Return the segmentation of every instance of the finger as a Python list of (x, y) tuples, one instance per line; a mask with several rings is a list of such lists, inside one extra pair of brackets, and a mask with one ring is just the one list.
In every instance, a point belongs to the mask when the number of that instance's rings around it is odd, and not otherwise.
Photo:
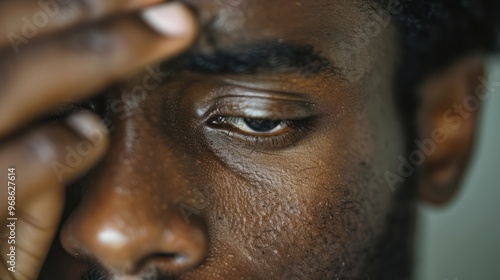
[[(36, 279), (47, 255), (58, 228), (62, 213), (64, 204), (64, 195), (62, 191), (53, 189), (45, 192), (30, 200), (18, 214), (18, 218), (15, 222), (16, 241), (15, 246), (15, 251), (11, 248), (9, 244), (1, 244), (0, 249), (2, 256), (12, 255), (11, 251), (15, 252), (16, 259), (15, 273), (8, 271), (10, 257), (5, 260), (7, 267), (0, 268), (0, 279), (8, 279), (6, 275), (12, 276), (12, 279)], [(8, 225), (3, 225), (6, 229)]]
[[(62, 186), (80, 176), (95, 164), (98, 159), (104, 154), (109, 142), (106, 130), (95, 116), (87, 112), (82, 112), (70, 116), (64, 124), (50, 125), (39, 128), (29, 133), (21, 139), (7, 144), (0, 148), (0, 172), (4, 173), (0, 177), (5, 179), (8, 168), (15, 167), (16, 205), (22, 208), (30, 198), (35, 197), (51, 189), (62, 189)], [(2, 191), (0, 198), (0, 217), (5, 217), (7, 209), (7, 191)]]
[[(7, 168), (15, 168), (14, 189), (14, 209), (7, 211), (7, 193), (0, 195), (0, 224), (2, 230), (10, 231), (3, 237), (12, 236), (11, 231), (15, 231), (15, 243), (9, 243), (6, 239), (0, 242), (1, 259), (7, 258), (0, 267), (0, 279), (36, 279), (57, 230), (63, 208), (64, 192), (63, 186), (80, 176), (96, 163), (99, 158), (103, 155), (109, 143), (105, 128), (101, 125), (98, 119), (88, 112), (80, 112), (69, 117), (64, 125), (59, 124), (42, 127), (30, 133), (20, 140), (8, 144), (0, 149), (0, 172), (7, 172)], [(8, 271), (9, 263), (8, 255), (14, 251), (16, 264), (15, 273)], [(15, 229), (7, 227), (14, 223)], [(11, 249), (14, 244), (15, 250)]]
[(98, 20), (105, 17), (124, 12), (136, 10), (154, 4), (162, 2), (162, 0), (131, 0), (127, 1), (119, 0), (43, 0), (39, 1), (29, 0), (18, 0), (14, 1), (0, 1), (0, 46), (5, 46), (10, 43), (14, 52), (18, 53), (23, 45), (34, 38), (67, 29), (82, 23)]
[(146, 13), (148, 21), (155, 28), (173, 36), (163, 36), (146, 25), (142, 20), (134, 18), (119, 19), (109, 24), (93, 29), (87, 29), (76, 35), (70, 35), (58, 40), (52, 40), (31, 48), (23, 53), (9, 64), (10, 70), (9, 75), (1, 85), (0, 93), (0, 111), (3, 117), (0, 121), (0, 136), (4, 135), (13, 129), (23, 123), (63, 102), (79, 100), (115, 81), (131, 72), (154, 62), (170, 58), (185, 50), (194, 40), (196, 27), (194, 17), (188, 9), (180, 4), (172, 4), (156, 7), (151, 11)]

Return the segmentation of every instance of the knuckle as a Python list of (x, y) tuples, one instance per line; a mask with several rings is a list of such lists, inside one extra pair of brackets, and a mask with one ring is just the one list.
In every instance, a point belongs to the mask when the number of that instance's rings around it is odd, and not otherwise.
[(64, 19), (65, 18), (84, 17), (95, 18), (102, 14), (105, 10), (104, 3), (107, 1), (93, 0), (57, 0), (58, 5), (59, 3), (60, 9), (59, 16)]
[(69, 50), (77, 52), (81, 54), (85, 54), (101, 56), (106, 56), (112, 54), (112, 50), (117, 46), (117, 41), (115, 37), (112, 33), (109, 28), (103, 27), (94, 26), (90, 27), (81, 28), (67, 37), (66, 44)]

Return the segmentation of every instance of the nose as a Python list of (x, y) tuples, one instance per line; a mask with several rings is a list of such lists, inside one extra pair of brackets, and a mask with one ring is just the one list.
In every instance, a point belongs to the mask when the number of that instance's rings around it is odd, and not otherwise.
[[(117, 141), (105, 160), (97, 170), (80, 204), (64, 224), (61, 233), (61, 242), (67, 252), (80, 258), (94, 260), (113, 274), (135, 276), (145, 271), (157, 270), (171, 276), (177, 276), (200, 265), (206, 258), (208, 243), (207, 229), (200, 216), (190, 214), (188, 219), (180, 206), (185, 205), (189, 206), (189, 197), (192, 193), (191, 188), (180, 167), (184, 165), (175, 161), (175, 157), (165, 146), (165, 142), (146, 143), (137, 138), (137, 143), (132, 146), (128, 143), (121, 143)], [(154, 147), (154, 151), (147, 151), (148, 147)], [(148, 157), (137, 155), (149, 155)]]
[(125, 209), (113, 203), (102, 202), (108, 205), (89, 211), (80, 211), (71, 217), (65, 224), (61, 234), (61, 240), (66, 251), (75, 256), (93, 259), (114, 273), (129, 275), (139, 274), (144, 270), (151, 268), (162, 271), (168, 275), (178, 276), (183, 272), (195, 267), (205, 259), (207, 247), (206, 233), (202, 225), (192, 220), (188, 224), (182, 217), (175, 215), (170, 215), (167, 222), (150, 218), (136, 208)]

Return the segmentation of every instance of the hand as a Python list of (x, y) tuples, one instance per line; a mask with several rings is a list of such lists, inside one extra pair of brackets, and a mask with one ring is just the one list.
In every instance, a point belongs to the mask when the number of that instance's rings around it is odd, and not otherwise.
[[(109, 144), (108, 136), (97, 118), (91, 114), (82, 112), (71, 115), (64, 121), (40, 126), (27, 130), (25, 126), (38, 117), (69, 100), (75, 101), (84, 100), (99, 90), (136, 70), (154, 62), (166, 60), (182, 52), (190, 46), (196, 36), (196, 26), (194, 18), (187, 8), (178, 3), (156, 5), (162, 0), (134, 0), (130, 1), (96, 0), (81, 1), (73, 0), (48, 0), (44, 1), (22, 0), (0, 0), (0, 79), (0, 260), (0, 279), (36, 279), (46, 256), (58, 227), (64, 203), (64, 186), (90, 169), (104, 154)], [(11, 246), (15, 246), (15, 272), (9, 271), (12, 255)]]

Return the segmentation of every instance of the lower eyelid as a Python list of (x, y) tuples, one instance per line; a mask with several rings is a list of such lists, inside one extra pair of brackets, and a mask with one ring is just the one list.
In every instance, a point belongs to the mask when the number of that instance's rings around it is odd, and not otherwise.
[(255, 149), (266, 150), (272, 150), (283, 149), (293, 145), (301, 139), (301, 135), (291, 130), (290, 132), (274, 136), (258, 136), (244, 135), (240, 133), (232, 132), (226, 133), (234, 139), (240, 140), (240, 143), (242, 143), (250, 149), (255, 150)]

